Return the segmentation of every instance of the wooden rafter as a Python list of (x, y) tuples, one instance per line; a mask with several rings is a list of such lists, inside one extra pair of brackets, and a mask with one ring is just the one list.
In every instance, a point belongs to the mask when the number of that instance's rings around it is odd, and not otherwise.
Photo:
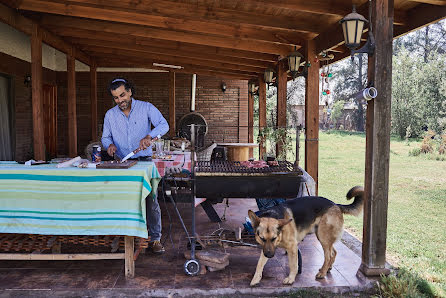
[(228, 38), (221, 36), (214, 36), (188, 32), (183, 32), (153, 28), (139, 25), (118, 23), (106, 21), (101, 21), (59, 16), (47, 16), (41, 20), (42, 26), (52, 26), (52, 31), (58, 34), (64, 34), (65, 27), (61, 30), (60, 24), (67, 28), (69, 27), (79, 29), (100, 31), (101, 32), (118, 33), (124, 36), (135, 36), (149, 38), (155, 38), (165, 40), (184, 42), (202, 45), (212, 46), (265, 53), (280, 55), (286, 55), (291, 51), (293, 47), (285, 45), (261, 41), (254, 42), (235, 38)]
[(68, 40), (73, 44), (77, 44), (79, 48), (86, 52), (93, 47), (99, 47), (131, 51), (136, 51), (153, 55), (160, 55), (172, 58), (184, 58), (199, 59), (205, 61), (224, 63), (228, 63), (244, 66), (258, 67), (264, 69), (270, 67), (274, 67), (273, 63), (251, 59), (232, 57), (221, 55), (215, 55), (193, 51), (180, 51), (164, 47), (159, 47), (151, 45), (145, 45), (123, 42), (122, 40), (108, 41), (93, 39), (86, 39), (72, 38)]
[[(108, 18), (110, 15), (118, 19), (123, 16), (127, 19), (127, 23), (133, 22), (132, 18), (144, 20), (144, 17), (155, 20), (154, 16), (162, 16), (171, 18), (173, 23), (179, 20), (192, 20), (242, 25), (266, 28), (286, 29), (302, 32), (315, 33), (320, 32), (324, 25), (323, 23), (310, 22), (310, 19), (305, 17), (298, 18), (268, 15), (263, 15), (256, 13), (224, 9), (220, 8), (216, 9), (210, 6), (205, 7), (203, 6), (180, 2), (162, 1), (153, 1), (149, 3), (143, 1), (121, 0), (113, 0), (105, 1), (98, 5), (96, 1), (89, 0), (75, 1), (66, 1), (58, 0), (54, 1), (34, 0), (23, 0), (18, 8), (23, 10), (36, 11), (90, 18), (102, 19), (103, 16)], [(115, 11), (119, 7), (119, 14)]]
[[(22, 32), (30, 36), (32, 32), (33, 25), (36, 25), (36, 23), (29, 19), (21, 15), (12, 9), (0, 3), (0, 21), (1, 21)], [(59, 37), (41, 28), (40, 30), (42, 35), (42, 41), (47, 44), (65, 53), (70, 52), (72, 46)], [(75, 58), (84, 63), (90, 65), (90, 57), (81, 51), (77, 49)]]

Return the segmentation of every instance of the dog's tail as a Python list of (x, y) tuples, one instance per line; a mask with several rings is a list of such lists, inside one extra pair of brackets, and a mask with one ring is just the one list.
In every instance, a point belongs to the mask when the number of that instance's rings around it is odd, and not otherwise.
[(354, 203), (352, 203), (348, 205), (344, 205), (338, 204), (338, 205), (343, 213), (352, 215), (357, 216), (362, 212), (364, 199), (364, 191), (363, 187), (359, 186), (355, 186), (349, 190), (346, 196), (348, 200), (354, 197), (355, 198), (353, 202)]

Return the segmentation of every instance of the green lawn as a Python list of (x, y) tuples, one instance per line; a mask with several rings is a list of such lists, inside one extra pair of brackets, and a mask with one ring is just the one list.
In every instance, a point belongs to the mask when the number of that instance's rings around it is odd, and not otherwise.
[[(415, 157), (409, 156), (408, 152), (419, 146), (419, 142), (409, 142), (391, 139), (389, 197), (387, 247), (387, 258), (392, 264), (409, 269), (434, 285), (439, 296), (446, 296), (446, 230), (445, 226), (446, 216), (446, 161), (430, 160), (421, 156)], [(364, 134), (336, 132), (320, 132), (319, 167), (319, 195), (329, 198), (339, 203), (346, 203), (345, 194), (353, 185), (364, 185), (365, 138)], [(346, 215), (345, 228), (361, 239), (362, 233), (362, 216), (357, 218)], [(304, 147), (302, 142), (301, 151)]]

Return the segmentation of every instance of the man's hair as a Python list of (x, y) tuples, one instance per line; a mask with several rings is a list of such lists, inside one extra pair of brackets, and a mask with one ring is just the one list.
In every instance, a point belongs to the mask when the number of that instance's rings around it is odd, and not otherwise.
[(124, 86), (127, 92), (128, 91), (132, 90), (132, 98), (135, 94), (133, 86), (127, 79), (120, 77), (116, 77), (118, 78), (115, 78), (110, 82), (109, 87), (108, 89), (111, 96), (113, 96), (112, 95), (111, 91), (115, 90), (121, 86)]

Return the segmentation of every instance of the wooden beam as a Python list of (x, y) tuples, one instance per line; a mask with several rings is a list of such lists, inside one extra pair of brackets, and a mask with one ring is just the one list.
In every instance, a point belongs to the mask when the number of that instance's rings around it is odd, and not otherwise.
[(420, 4), (407, 12), (407, 16), (411, 21), (405, 26), (398, 27), (394, 29), (394, 38), (396, 38), (415, 30), (428, 25), (432, 23), (438, 22), (446, 17), (446, 5), (442, 6), (431, 5), (427, 4)]
[(154, 54), (145, 52), (130, 50), (125, 50), (102, 47), (90, 46), (87, 51), (87, 48), (84, 50), (92, 56), (114, 56), (119, 57), (122, 59), (131, 58), (152, 60), (159, 63), (181, 65), (185, 64), (189, 65), (193, 65), (216, 68), (217, 69), (222, 69), (242, 71), (246, 72), (261, 73), (266, 69), (262, 67), (255, 67), (235, 64), (226, 62), (226, 63), (211, 61), (213, 60), (205, 60), (189, 58), (184, 58), (166, 55), (158, 54)]
[[(142, 3), (138, 9), (133, 8), (122, 1), (113, 0), (107, 1), (106, 5), (97, 5), (97, 1), (93, 0), (83, 0), (82, 3), (60, 3), (53, 1), (45, 1), (25, 0), (20, 7), (21, 9), (49, 13), (108, 21), (140, 25), (184, 32), (192, 32), (206, 34), (223, 36), (229, 38), (236, 38), (254, 41), (263, 41), (293, 45), (301, 45), (307, 36), (305, 36), (301, 33), (290, 30), (285, 30), (264, 28), (264, 30), (238, 24), (234, 24), (207, 22), (202, 19), (193, 20), (191, 19), (184, 19), (179, 16), (172, 17), (156, 14), (151, 14), (152, 4), (148, 4)], [(119, 9), (120, 14), (116, 15), (116, 9)]]
[(283, 130), (283, 140), (279, 140), (276, 144), (276, 157), (285, 156), (286, 160), (286, 148), (284, 148), (284, 142), (282, 142), (286, 139), (287, 119), (287, 73), (288, 67), (287, 60), (285, 59), (278, 63), (277, 72), (277, 108), (277, 128), (282, 132)]
[[(306, 131), (305, 136), (305, 168), (308, 173), (314, 180), (316, 184), (316, 196), (318, 193), (318, 162), (319, 140), (319, 68), (317, 63), (312, 64), (312, 66), (308, 68), (308, 73), (306, 81), (305, 108), (305, 127)], [(316, 57), (317, 54), (315, 41), (313, 39), (312, 41), (308, 41), (306, 49), (306, 57)]]
[[(106, 1), (107, 5), (93, 5), (98, 1), (82, 1), (92, 3), (87, 5), (78, 3), (70, 2), (58, 3), (53, 1), (33, 0), (24, 0), (18, 9), (68, 15), (87, 18), (104, 19), (112, 21), (122, 21), (121, 17), (125, 23), (136, 22), (144, 22), (148, 18), (152, 23), (143, 25), (158, 26), (164, 22), (170, 27), (174, 27), (177, 23), (185, 24), (186, 28), (190, 26), (196, 25), (196, 22), (209, 22), (212, 27), (212, 23), (223, 24), (233, 24), (237, 26), (241, 26), (259, 27), (269, 29), (282, 29), (293, 30), (301, 32), (320, 32), (324, 24), (316, 22), (311, 22), (311, 18), (305, 17), (276, 16), (271, 14), (265, 14), (228, 9), (216, 8), (206, 5), (197, 5), (181, 2), (155, 1), (148, 3), (143, 1), (137, 2), (130, 0), (125, 1), (117, 0), (112, 0)], [(116, 14), (117, 8), (120, 12), (118, 17)]]
[(91, 137), (92, 141), (96, 141), (101, 138), (98, 134), (97, 108), (97, 70), (96, 63), (94, 62), (93, 61), (90, 67), (90, 90), (91, 112), (91, 125), (92, 133)]
[(408, 0), (413, 2), (424, 3), (434, 5), (442, 6), (446, 5), (446, 0)]
[[(266, 84), (262, 75), (260, 76), (259, 77), (259, 135), (262, 135), (263, 132), (266, 127), (266, 111)], [(265, 138), (261, 138), (259, 144), (259, 160), (266, 159), (266, 140)]]
[(31, 44), (31, 67), (32, 89), (32, 104), (33, 126), (33, 140), (34, 160), (46, 160), (45, 152), (43, 110), (43, 91), (42, 87), (43, 83), (42, 78), (42, 35), (39, 27), (35, 24), (32, 25)]
[(165, 47), (159, 47), (152, 43), (143, 45), (124, 41), (117, 36), (115, 41), (107, 41), (98, 39), (82, 38), (70, 38), (69, 41), (76, 45), (81, 49), (87, 51), (91, 47), (106, 47), (111, 49), (115, 49), (133, 51), (137, 51), (150, 54), (165, 55), (176, 57), (198, 59), (208, 61), (226, 63), (231, 62), (229, 63), (245, 66), (261, 67), (261, 68), (265, 69), (269, 67), (274, 67), (273, 63), (251, 59), (234, 57), (212, 54), (200, 51), (187, 51), (173, 49)]
[(66, 27), (71, 27), (81, 29), (89, 30), (93, 29), (97, 31), (113, 33), (115, 34), (118, 32), (124, 36), (134, 36), (184, 42), (203, 45), (227, 48), (280, 55), (287, 55), (293, 48), (292, 46), (261, 41), (253, 42), (251, 41), (212, 35), (207, 35), (191, 32), (182, 32), (171, 30), (160, 29), (138, 25), (117, 23), (106, 21), (101, 21), (68, 17), (54, 16), (47, 16), (41, 20), (41, 25), (58, 25), (62, 24)]
[[(22, 32), (30, 36), (32, 33), (32, 29), (33, 25), (38, 25), (37, 23), (23, 16), (16, 11), (0, 3), (0, 21), (1, 21)], [(65, 53), (69, 51), (72, 46), (64, 41), (59, 37), (48, 31), (42, 28), (40, 28), (42, 39), (43, 42), (56, 49)], [(90, 64), (90, 58), (86, 54), (79, 50), (76, 50), (76, 59), (88, 65)]]
[(70, 157), (76, 157), (78, 153), (77, 148), (77, 124), (76, 101), (76, 83), (75, 60), (73, 50), (67, 54), (67, 91), (68, 113), (68, 151)]
[[(255, 74), (247, 74), (234, 71), (214, 70), (216, 69), (205, 68), (194, 66), (187, 65), (181, 69), (175, 69), (175, 73), (184, 73), (201, 75), (206, 76), (212, 76), (222, 78), (238, 79), (243, 80), (248, 80), (258, 76)], [(166, 72), (171, 71), (171, 68), (166, 68), (157, 66), (153, 66), (152, 62), (146, 61), (139, 61), (135, 60), (127, 61), (123, 61), (116, 58), (113, 59), (109, 58), (97, 58), (97, 63), (98, 67), (137, 67), (141, 68), (162, 70)]]
[[(248, 141), (249, 143), (253, 143), (254, 141), (254, 100), (253, 96), (255, 96), (250, 92), (248, 90)], [(249, 150), (249, 154), (250, 158), (253, 158), (253, 148), (250, 148)]]
[(364, 227), (362, 261), (360, 269), (366, 276), (377, 276), (390, 273), (389, 269), (385, 268), (386, 258), (386, 247), (388, 200), (390, 144), (391, 100), (392, 70), (393, 11), (394, 0), (372, 0), (372, 17), (376, 43), (374, 55), (369, 58), (368, 81), (373, 83), (378, 92), (378, 96), (373, 100), (368, 102), (368, 106), (372, 106), (373, 114), (367, 111), (367, 128), (374, 127), (367, 134), (366, 153), (366, 163), (365, 192), (366, 198), (364, 208)]
[(169, 73), (169, 134), (172, 138), (173, 137), (175, 136), (176, 128), (176, 122), (175, 124), (176, 118), (175, 119), (176, 114), (175, 91), (176, 87), (175, 80), (175, 73), (176, 72), (172, 71), (170, 72)]
[[(186, 43), (145, 37), (127, 36), (124, 41), (132, 45), (161, 48), (181, 52), (185, 52), (202, 53), (206, 55), (215, 55), (225, 57), (237, 58), (253, 60), (264, 62), (277, 62), (279, 55), (261, 53), (250, 51), (231, 49)], [(53, 25), (46, 25), (50, 30), (67, 39), (72, 40), (74, 44), (79, 40), (86, 39), (90, 40), (95, 39), (104, 42), (111, 42), (115, 43), (119, 42), (123, 42), (122, 38), (114, 33), (105, 32), (67, 27), (62, 27), (59, 25), (55, 24)]]

